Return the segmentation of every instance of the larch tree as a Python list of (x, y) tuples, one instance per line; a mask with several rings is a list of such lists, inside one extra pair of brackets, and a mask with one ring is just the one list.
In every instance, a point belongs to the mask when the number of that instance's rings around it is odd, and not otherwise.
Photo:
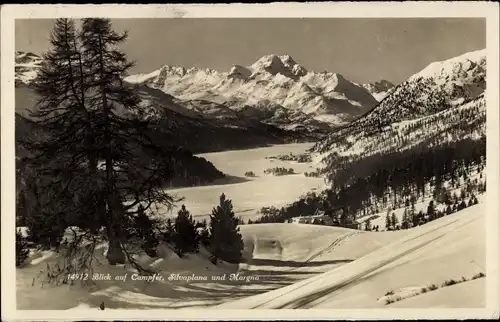
[(130, 218), (136, 214), (138, 205), (143, 204), (142, 210), (150, 213), (162, 206), (171, 207), (175, 199), (164, 191), (160, 186), (165, 177), (171, 176), (167, 162), (168, 158), (164, 158), (166, 150), (154, 145), (149, 134), (149, 123), (144, 120), (144, 111), (141, 106), (141, 101), (137, 88), (125, 82), (123, 78), (134, 65), (118, 47), (128, 39), (127, 31), (121, 34), (114, 31), (109, 19), (89, 18), (83, 20), (80, 36), (83, 60), (86, 67), (86, 83), (89, 94), (88, 103), (93, 112), (98, 131), (93, 133), (99, 144), (97, 148), (98, 156), (103, 162), (103, 181), (105, 200), (105, 223), (109, 245), (107, 257), (110, 264), (121, 264), (127, 260), (137, 267), (129, 251), (130, 245), (124, 237), (126, 230), (130, 228)]
[[(172, 175), (169, 166), (168, 150), (155, 145), (150, 137), (150, 125), (145, 120), (136, 88), (124, 82), (123, 78), (133, 65), (119, 47), (127, 38), (127, 34), (118, 34), (113, 30), (109, 19), (88, 18), (82, 20), (81, 30), (77, 31), (73, 19), (57, 19), (51, 35), (51, 47), (43, 56), (43, 62), (33, 87), (39, 98), (30, 118), (43, 130), (43, 134), (20, 143), (29, 151), (29, 156), (19, 162), (18, 168), (27, 169), (31, 179), (20, 190), (34, 187), (36, 191), (26, 191), (38, 194), (35, 205), (40, 211), (30, 211), (39, 214), (34, 222), (49, 222), (40, 228), (49, 232), (42, 231), (37, 233), (51, 236), (51, 231), (55, 231), (59, 237), (66, 228), (78, 227), (79, 232), (74, 231), (72, 240), (64, 240), (66, 265), (57, 273), (80, 272), (90, 267), (97, 242), (108, 241), (107, 259), (111, 265), (128, 262), (141, 273), (151, 273), (139, 265), (131, 255), (137, 246), (128, 238), (133, 231), (138, 211), (152, 218), (158, 210), (171, 207), (176, 200), (161, 188), (161, 183)], [(85, 253), (83, 259), (74, 255), (83, 249)]]
[[(92, 137), (90, 116), (86, 107), (83, 69), (77, 43), (77, 36), (74, 21), (67, 19), (57, 19), (50, 37), (51, 48), (43, 55), (43, 63), (32, 86), (38, 97), (37, 104), (30, 114), (30, 118), (43, 130), (43, 135), (32, 137), (20, 143), (31, 153), (19, 161), (19, 168), (23, 170), (24, 194), (36, 197), (34, 205), (37, 211), (30, 211), (38, 217), (32, 219), (40, 223), (47, 223), (47, 228), (56, 227), (60, 231), (70, 225), (76, 225), (95, 231), (98, 227), (93, 225), (99, 222), (97, 209), (95, 206), (100, 195), (96, 173), (92, 174), (91, 167)], [(42, 231), (32, 231), (31, 234), (36, 235), (52, 232)]]

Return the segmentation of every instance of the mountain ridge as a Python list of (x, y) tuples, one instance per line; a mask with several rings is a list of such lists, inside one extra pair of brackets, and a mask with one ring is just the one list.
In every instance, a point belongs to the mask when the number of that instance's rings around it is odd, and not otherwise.
[[(207, 103), (218, 107), (205, 114), (209, 118), (224, 118), (232, 114), (233, 118), (241, 114), (248, 116), (249, 110), (252, 118), (288, 131), (302, 130), (321, 133), (335, 127), (347, 124), (374, 106), (383, 93), (380, 84), (370, 84), (360, 85), (350, 81), (338, 73), (309, 71), (298, 63), (289, 55), (272, 55), (263, 56), (249, 66), (233, 65), (229, 72), (221, 72), (209, 68), (205, 68), (164, 65), (151, 73), (129, 75), (123, 79), (131, 84), (148, 86), (162, 91), (174, 97), (177, 104), (204, 114)], [(42, 58), (32, 53), (16, 52), (16, 86), (28, 85), (36, 76), (36, 70), (41, 66)], [(391, 82), (381, 81), (387, 89)]]
[(315, 144), (312, 151), (324, 154), (325, 172), (336, 168), (335, 164), (376, 154), (383, 154), (409, 148), (419, 144), (438, 145), (445, 142), (467, 137), (476, 139), (484, 136), (486, 129), (486, 102), (485, 98), (486, 84), (486, 50), (481, 50), (468, 53), (439, 62), (432, 63), (397, 86), (374, 108), (348, 125), (334, 131)]
[[(301, 114), (303, 119), (306, 114), (310, 123), (326, 123), (330, 128), (348, 123), (375, 105), (377, 101), (368, 89), (363, 86), (350, 81), (338, 73), (309, 71), (298, 63), (289, 55), (278, 55), (272, 54), (263, 56), (249, 66), (233, 65), (228, 72), (220, 72), (212, 69), (195, 67), (187, 69), (182, 66), (165, 65), (150, 73), (132, 75), (125, 78), (129, 82), (137, 84), (147, 84), (185, 101), (207, 101), (223, 105), (234, 110), (241, 110), (249, 107), (257, 107), (275, 111), (274, 118), (279, 118), (280, 110), (287, 109), (292, 118), (288, 125), (294, 124), (293, 118)], [(264, 119), (261, 121), (273, 123), (271, 119)]]

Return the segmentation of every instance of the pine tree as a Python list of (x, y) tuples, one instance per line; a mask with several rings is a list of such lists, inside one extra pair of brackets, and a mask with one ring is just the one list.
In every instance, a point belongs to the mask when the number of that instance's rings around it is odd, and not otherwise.
[(70, 224), (74, 226), (74, 222), (68, 222), (72, 215), (69, 211), (74, 203), (78, 203), (78, 196), (75, 192), (65, 191), (63, 185), (55, 183), (49, 186), (44, 186), (49, 180), (38, 173), (34, 168), (30, 168), (27, 172), (23, 173), (23, 186), (19, 193), (19, 200), (24, 201), (22, 207), (17, 209), (19, 215), (24, 223), (28, 228), (28, 234), (27, 239), (35, 244), (40, 248), (45, 249), (58, 248), (66, 229)]
[(427, 208), (427, 215), (429, 219), (429, 221), (436, 219), (436, 212), (433, 199), (432, 201), (431, 199)]
[(231, 200), (226, 199), (225, 195), (223, 193), (220, 197), (220, 204), (215, 208), (212, 211), (210, 226), (210, 245), (212, 253), (216, 259), (221, 259), (228, 262), (235, 263), (240, 261), (243, 248), (243, 243), (241, 235), (237, 226), (237, 220), (235, 217)]
[(458, 206), (458, 211), (462, 210), (466, 208), (467, 208), (467, 203), (466, 205), (465, 199), (462, 199), (462, 200)]
[(167, 218), (165, 225), (165, 229), (163, 231), (163, 235), (164, 241), (168, 243), (173, 242), (175, 231), (174, 225), (172, 222), (171, 218)]
[(405, 209), (404, 212), (402, 219), (402, 224), (401, 222), (402, 228), (403, 229), (408, 229), (409, 227), (408, 228), (409, 224), (409, 221), (407, 209)]
[(468, 205), (468, 207), (470, 207), (474, 205), (474, 202), (472, 196), (469, 200)]
[[(35, 108), (30, 114), (30, 119), (44, 129), (43, 135), (27, 138), (19, 143), (31, 153), (19, 162), (18, 167), (23, 169), (22, 181), (29, 182), (21, 194), (36, 195), (36, 202), (30, 212), (38, 218), (31, 217), (36, 222), (30, 231), (35, 242), (48, 246), (42, 235), (58, 235), (67, 227), (60, 227), (63, 222), (76, 226), (84, 227), (94, 232), (98, 229), (99, 219), (98, 210), (95, 206), (100, 196), (98, 183), (92, 170), (97, 165), (92, 153), (92, 128), (85, 100), (84, 76), (81, 71), (80, 58), (77, 45), (77, 38), (74, 22), (69, 19), (57, 19), (50, 37), (51, 49), (43, 55), (43, 62), (35, 80), (31, 85), (38, 97)], [(57, 231), (50, 232), (53, 226)], [(54, 246), (55, 241), (49, 246)]]
[(396, 227), (398, 224), (398, 220), (394, 212), (393, 212), (391, 216), (391, 224), (394, 229), (396, 229)]
[(195, 222), (189, 212), (183, 204), (175, 220), (175, 224), (174, 225), (175, 229), (173, 241), (177, 253), (181, 258), (183, 254), (190, 252), (194, 252), (198, 250), (198, 235), (196, 227)]
[(370, 231), (372, 230), (371, 221), (370, 219), (369, 219), (365, 221), (365, 229), (366, 231)]
[(385, 224), (386, 230), (390, 230), (392, 226), (392, 223), (391, 218), (388, 212), (386, 215), (385, 222)]
[(148, 216), (145, 212), (144, 206), (140, 204), (137, 210), (137, 214), (133, 218), (133, 222), (130, 228), (126, 226), (125, 230), (129, 233), (126, 238), (131, 238), (138, 237), (140, 240), (141, 248), (151, 257), (156, 257), (156, 247), (158, 246), (159, 242), (154, 232), (159, 227), (160, 223), (158, 220), (154, 220)]

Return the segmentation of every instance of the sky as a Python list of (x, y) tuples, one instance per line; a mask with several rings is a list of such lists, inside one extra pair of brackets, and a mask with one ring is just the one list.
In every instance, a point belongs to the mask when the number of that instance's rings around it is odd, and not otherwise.
[[(160, 19), (112, 19), (114, 28), (118, 31), (129, 30), (129, 39), (121, 47), (136, 64), (131, 73), (147, 73), (166, 65), (180, 65), (186, 67), (210, 68), (225, 72), (235, 64), (247, 66), (266, 54), (289, 55), (307, 70), (336, 72), (355, 82), (366, 83), (385, 79), (395, 83), (400, 83), (433, 62), (450, 58), (472, 51), (486, 48), (486, 30), (485, 19), (476, 18), (246, 18), (164, 18)], [(48, 37), (53, 25), (53, 20), (25, 19), (16, 21), (16, 50), (40, 54), (48, 49)]]

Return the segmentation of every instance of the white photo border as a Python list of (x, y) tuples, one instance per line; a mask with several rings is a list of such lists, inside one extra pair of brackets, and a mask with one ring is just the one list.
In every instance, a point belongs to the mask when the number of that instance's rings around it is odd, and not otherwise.
[[(1, 159), (1, 231), (2, 235), (1, 252), (2, 318), (8, 321), (21, 320), (143, 320), (148, 319), (175, 320), (324, 320), (435, 319), (498, 318), (499, 314), (499, 231), (500, 225), (499, 202), (500, 198), (499, 127), (499, 4), (492, 2), (358, 2), (306, 3), (239, 4), (151, 5), (120, 5), (116, 4), (100, 5), (2, 5), (1, 10)], [(227, 310), (219, 309), (159, 310), (106, 310), (102, 311), (58, 310), (16, 310), (16, 285), (14, 260), (15, 220), (15, 147), (14, 124), (14, 64), (15, 58), (14, 29), (16, 19), (53, 19), (58, 17), (79, 18), (88, 17), (129, 18), (321, 18), (485, 18), (487, 29), (487, 143), (487, 159), (488, 187), (486, 195), (487, 283), (486, 308), (477, 309), (365, 309), (319, 310), (314, 309), (298, 310)]]

